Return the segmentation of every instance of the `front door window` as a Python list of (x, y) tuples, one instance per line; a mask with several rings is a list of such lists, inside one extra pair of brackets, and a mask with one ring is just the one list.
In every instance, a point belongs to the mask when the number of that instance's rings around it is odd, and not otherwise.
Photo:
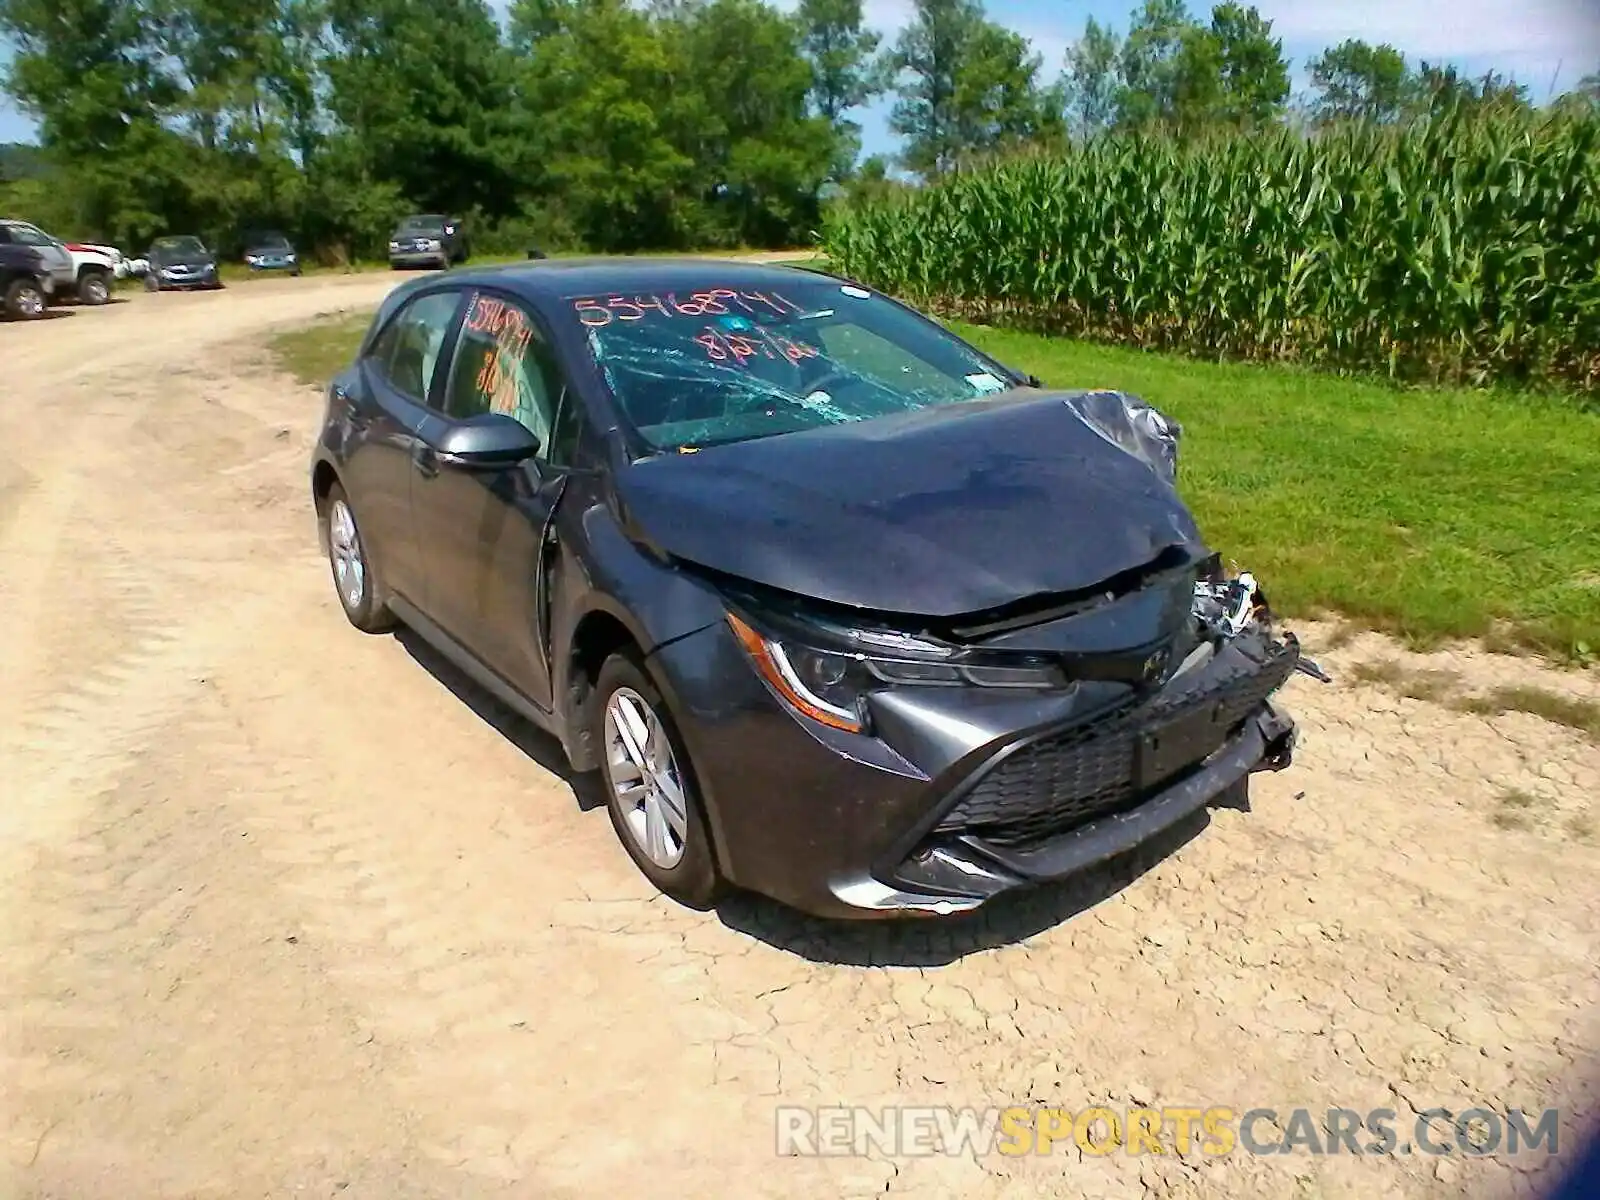
[(560, 377), (549, 349), (529, 313), (515, 302), (483, 292), (472, 293), (458, 342), (445, 401), (445, 413), (458, 421), (493, 411), (514, 417), (539, 439), (542, 458), (549, 458), (556, 410), (562, 391)]

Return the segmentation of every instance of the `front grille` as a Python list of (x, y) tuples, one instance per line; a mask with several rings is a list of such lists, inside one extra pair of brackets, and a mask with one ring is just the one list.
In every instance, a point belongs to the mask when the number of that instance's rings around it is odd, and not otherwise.
[[(1079, 727), (1041, 739), (1001, 760), (937, 825), (936, 833), (968, 833), (1005, 845), (1027, 844), (1063, 833), (1089, 821), (1133, 808), (1218, 749), (1292, 672), (1299, 650), (1292, 645), (1272, 645), (1263, 663), (1242, 659), (1236, 667), (1209, 670), (1195, 685), (1176, 693), (1165, 693)], [(1154, 727), (1210, 708), (1216, 715), (1206, 741), (1198, 744), (1174, 773), (1141, 792), (1135, 782), (1139, 738)]]

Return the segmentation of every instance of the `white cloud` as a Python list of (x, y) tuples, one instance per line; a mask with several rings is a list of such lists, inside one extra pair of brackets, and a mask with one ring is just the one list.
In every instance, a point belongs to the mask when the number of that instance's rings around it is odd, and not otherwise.
[(1350, 38), (1394, 45), (1410, 58), (1437, 61), (1484, 60), (1507, 64), (1568, 62), (1579, 74), (1600, 65), (1600, 11), (1591, 0), (1319, 0), (1256, 0), (1259, 11), (1273, 22), (1274, 32), (1295, 47), (1323, 48)]

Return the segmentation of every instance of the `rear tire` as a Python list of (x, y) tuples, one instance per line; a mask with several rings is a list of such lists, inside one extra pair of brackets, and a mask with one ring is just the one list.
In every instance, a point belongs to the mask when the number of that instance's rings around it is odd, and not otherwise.
[(335, 482), (320, 506), (321, 538), (327, 553), (337, 595), (344, 613), (352, 625), (362, 632), (376, 634), (391, 631), (397, 623), (387, 604), (387, 593), (373, 553), (363, 539), (348, 497), (341, 486)]
[(37, 320), (43, 317), (48, 306), (48, 300), (42, 288), (36, 281), (24, 278), (14, 280), (6, 289), (4, 297), (4, 311), (8, 317), (18, 320)]
[(686, 907), (701, 911), (712, 908), (727, 889), (717, 867), (693, 765), (668, 708), (635, 652), (622, 650), (606, 660), (599, 673), (593, 696), (593, 735), (601, 757), (600, 773), (605, 787), (608, 813), (619, 841), (642, 874), (661, 892)]
[(106, 272), (96, 269), (83, 271), (79, 278), (76, 289), (78, 301), (89, 306), (98, 306), (106, 304), (110, 298), (110, 280)]

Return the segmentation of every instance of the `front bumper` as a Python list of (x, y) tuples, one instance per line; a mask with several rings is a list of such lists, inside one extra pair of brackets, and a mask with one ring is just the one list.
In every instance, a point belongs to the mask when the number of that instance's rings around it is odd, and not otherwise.
[(843, 733), (796, 715), (757, 677), (730, 632), (720, 624), (658, 650), (657, 673), (688, 747), (723, 871), (734, 883), (819, 916), (943, 915), (975, 909), (1002, 893), (1071, 877), (1145, 843), (1199, 810), (1254, 771), (1290, 765), (1296, 725), (1268, 699), (1294, 671), (1299, 647), (1252, 634), (1231, 641), (1210, 663), (1143, 696), (1122, 685), (1081, 684), (1068, 696), (989, 696), (972, 689), (904, 688), (888, 693), (876, 709), (875, 736)]
[(196, 273), (170, 276), (164, 272), (158, 272), (157, 277), (161, 290), (213, 289), (221, 286), (219, 273), (215, 270)]
[(447, 267), (449, 263), (448, 252), (442, 250), (421, 252), (413, 251), (390, 252), (389, 261), (392, 266), (411, 267)]
[(246, 262), (247, 267), (253, 272), (265, 272), (280, 271), (293, 273), (300, 269), (297, 261), (293, 261), (278, 259), (264, 259), (253, 262)]

